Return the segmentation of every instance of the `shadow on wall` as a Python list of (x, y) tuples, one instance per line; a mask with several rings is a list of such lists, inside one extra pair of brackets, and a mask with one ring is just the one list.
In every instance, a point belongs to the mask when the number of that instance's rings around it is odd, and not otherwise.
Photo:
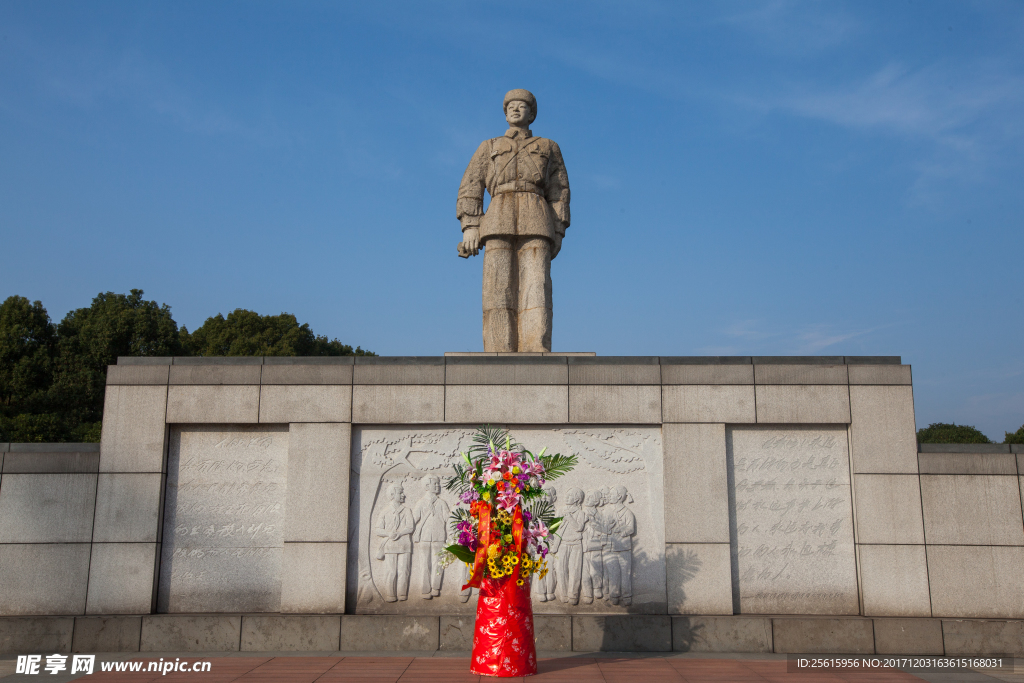
[(696, 623), (689, 617), (677, 617), (671, 627), (672, 631), (673, 649), (677, 651), (688, 652), (694, 650), (694, 647), (704, 642), (703, 634), (706, 624), (702, 623)]
[[(667, 652), (673, 650), (671, 617), (666, 612), (664, 602), (655, 614), (650, 603), (622, 605), (620, 600), (619, 606), (614, 608), (617, 614), (593, 615), (591, 619), (576, 620), (573, 626), (573, 649), (585, 651), (627, 652)], [(634, 574), (664, 571), (665, 561), (660, 557), (653, 557), (645, 552), (633, 553), (631, 567)], [(699, 560), (695, 561), (693, 572), (699, 571)], [(592, 627), (597, 633), (587, 633)], [(583, 614), (577, 616), (591, 616)]]

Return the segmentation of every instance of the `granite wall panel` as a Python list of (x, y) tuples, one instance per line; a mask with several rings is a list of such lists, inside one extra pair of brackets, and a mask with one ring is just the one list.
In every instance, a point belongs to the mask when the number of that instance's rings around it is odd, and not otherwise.
[(665, 424), (662, 429), (664, 444), (666, 498), (664, 502), (666, 531), (666, 540), (671, 543), (728, 543), (730, 539), (729, 524), (728, 481), (725, 429), (724, 424)]
[(158, 604), (160, 612), (280, 612), (288, 455), (288, 432), (285, 426), (193, 425), (173, 428), (170, 442)]
[(166, 445), (166, 428), (165, 423), (168, 386), (106, 386), (101, 442), (100, 472), (159, 472), (163, 470)]

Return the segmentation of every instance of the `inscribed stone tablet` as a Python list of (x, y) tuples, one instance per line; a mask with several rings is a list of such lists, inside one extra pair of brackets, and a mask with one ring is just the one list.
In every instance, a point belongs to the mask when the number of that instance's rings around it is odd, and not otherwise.
[(281, 581), (287, 464), (287, 426), (229, 426), (207, 425), (172, 428), (170, 439), (158, 608), (161, 612), (280, 611)]
[(857, 614), (859, 609), (853, 537), (848, 445), (846, 427), (737, 427), (727, 430), (727, 453), (729, 464), (733, 547), (734, 589), (741, 613), (766, 614)]
[[(578, 531), (572, 535), (564, 522), (551, 570), (543, 583), (536, 576), (532, 587), (534, 611), (544, 613), (664, 613), (666, 606), (665, 584), (662, 443), (659, 427), (573, 427), (557, 428), (511, 428), (512, 436), (534, 453), (547, 446), (547, 453), (578, 454), (581, 461), (573, 472), (548, 484), (556, 491), (556, 515), (574, 514)], [(475, 427), (399, 427), (395, 428), (353, 428), (349, 564), (359, 570), (349, 573), (347, 604), (354, 605), (357, 613), (400, 614), (437, 614), (470, 613), (475, 610), (476, 590), (461, 592), (466, 576), (462, 562), (440, 569), (429, 558), (453, 541), (447, 519), (458, 501), (443, 488), (436, 498), (430, 493), (432, 476), (442, 481), (453, 473), (452, 467), (471, 446)], [(394, 503), (394, 487), (401, 486), (403, 500)], [(568, 505), (572, 490), (576, 505)]]

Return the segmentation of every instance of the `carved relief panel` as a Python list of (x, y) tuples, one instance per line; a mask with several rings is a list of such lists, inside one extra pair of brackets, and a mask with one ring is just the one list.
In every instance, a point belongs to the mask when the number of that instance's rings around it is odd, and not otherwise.
[(172, 428), (170, 435), (161, 562), (158, 593), (158, 612), (197, 612), (280, 611), (287, 463), (288, 426), (199, 425)]
[(733, 543), (734, 600), (744, 614), (857, 614), (859, 610), (853, 527), (848, 443), (846, 426), (816, 427), (738, 427), (727, 429), (727, 450), (730, 484), (731, 532)]
[[(660, 429), (645, 427), (574, 427), (570, 428), (512, 428), (513, 437), (530, 449), (579, 454), (580, 463), (573, 472), (549, 484), (558, 514), (567, 518), (553, 547), (551, 570), (545, 579), (533, 578), (534, 610), (540, 613), (610, 612), (662, 613), (665, 609), (664, 529), (662, 498), (662, 450)], [(349, 567), (347, 603), (358, 613), (436, 613), (473, 612), (476, 592), (460, 590), (467, 577), (465, 565), (457, 562), (445, 568), (438, 565), (437, 554), (452, 541), (448, 519), (457, 499), (442, 488), (460, 454), (471, 447), (474, 428), (411, 427), (407, 428), (354, 428), (353, 433), (349, 544)]]

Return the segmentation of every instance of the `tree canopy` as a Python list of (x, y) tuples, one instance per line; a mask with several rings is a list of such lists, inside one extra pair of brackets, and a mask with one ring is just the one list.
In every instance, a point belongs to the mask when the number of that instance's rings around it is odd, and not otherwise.
[(1024, 424), (1015, 432), (1005, 432), (1004, 444), (1024, 444)]
[(31, 302), (22, 296), (10, 296), (0, 306), (0, 442), (99, 442), (108, 365), (116, 364), (118, 356), (251, 356), (334, 356), (375, 354), (313, 333), (308, 324), (299, 324), (294, 314), (262, 315), (239, 308), (226, 316), (212, 316), (193, 333), (175, 323), (169, 305), (145, 300), (143, 290), (133, 289), (129, 294), (101, 293), (94, 298), (90, 306), (70, 311), (58, 325), (53, 324), (41, 301)]
[(49, 400), (57, 342), (57, 332), (40, 300), (30, 303), (27, 298), (12, 295), (0, 305), (0, 441), (38, 441), (58, 431), (59, 416), (51, 412)]
[(948, 423), (933, 423), (928, 426), (917, 431), (917, 443), (956, 443), (960, 444), (975, 443), (992, 443), (985, 435), (973, 426), (959, 425)]
[(202, 356), (354, 356), (375, 355), (360, 348), (343, 344), (337, 339), (330, 340), (325, 336), (315, 335), (307, 323), (300, 325), (294, 315), (285, 313), (276, 316), (259, 314), (245, 309), (236, 309), (225, 317), (220, 314), (209, 318), (191, 334), (184, 326), (181, 331), (181, 341), (189, 355)]

